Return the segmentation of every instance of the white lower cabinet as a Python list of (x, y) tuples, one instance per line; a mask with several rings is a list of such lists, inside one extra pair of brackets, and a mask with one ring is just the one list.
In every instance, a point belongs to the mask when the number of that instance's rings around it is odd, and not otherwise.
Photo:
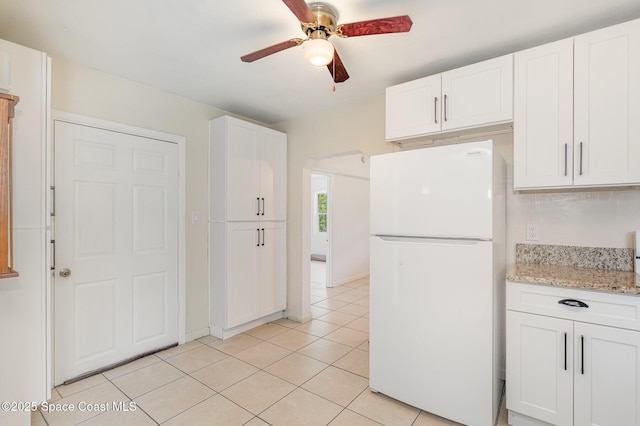
[(285, 243), (285, 222), (261, 222), (261, 234), (262, 232), (260, 246), (255, 249), (258, 253), (258, 276), (256, 281), (259, 283), (258, 290), (258, 315), (262, 317), (285, 309), (286, 305), (285, 258), (286, 260)]
[(572, 334), (572, 321), (507, 310), (507, 408), (528, 416), (536, 418), (555, 425), (573, 425), (573, 389)]
[(285, 255), (285, 222), (228, 222), (211, 224), (210, 277), (210, 332), (217, 337), (226, 338), (243, 331), (256, 325), (280, 317), (286, 306)]
[[(622, 312), (616, 313), (616, 309), (627, 308), (639, 313), (640, 302), (638, 297), (567, 289), (563, 291), (552, 287), (548, 293), (545, 286), (507, 283), (507, 364), (506, 377), (507, 383), (506, 404), (509, 411), (509, 425), (563, 425), (640, 426), (640, 332), (634, 323), (627, 329), (607, 325), (609, 317), (612, 322), (620, 321)], [(558, 303), (564, 300), (578, 300), (590, 307), (576, 307)], [(599, 317), (601, 324), (589, 323)]]
[(574, 372), (574, 425), (640, 425), (640, 351), (640, 332), (584, 323), (574, 322), (574, 347), (577, 354)]

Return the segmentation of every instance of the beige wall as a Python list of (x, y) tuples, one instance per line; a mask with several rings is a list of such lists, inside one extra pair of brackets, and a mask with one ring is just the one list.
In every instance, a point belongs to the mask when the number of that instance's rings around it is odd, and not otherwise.
[[(511, 130), (464, 138), (468, 141), (492, 138), (496, 142), (496, 147), (505, 159), (507, 168), (507, 264), (515, 262), (515, 243), (525, 243), (525, 227), (527, 223), (539, 224), (539, 244), (551, 244), (602, 247), (633, 247), (632, 231), (640, 228), (640, 188), (584, 190), (570, 190), (546, 192), (514, 192), (512, 179), (513, 161), (513, 140)], [(310, 184), (304, 178), (304, 167), (310, 159), (336, 153), (360, 150), (369, 156), (399, 150), (384, 141), (384, 97), (380, 96), (367, 102), (338, 108), (280, 123), (276, 126), (289, 134), (288, 243), (288, 295), (289, 313), (295, 318), (305, 318), (305, 300), (308, 296), (303, 287), (303, 275), (309, 272), (303, 268), (303, 257), (308, 255), (308, 248), (303, 246), (303, 235), (306, 231), (302, 219), (304, 185)], [(446, 142), (456, 142), (455, 138)]]
[(296, 319), (304, 319), (307, 313), (304, 306), (308, 304), (308, 294), (303, 286), (303, 274), (308, 274), (308, 270), (303, 270), (303, 259), (310, 256), (309, 247), (303, 247), (303, 233), (309, 233), (307, 222), (302, 220), (309, 203), (303, 199), (303, 188), (310, 188), (310, 171), (304, 167), (312, 160), (329, 154), (344, 153), (360, 150), (367, 155), (374, 155), (393, 151), (393, 147), (385, 142), (384, 123), (384, 95), (362, 102), (338, 107), (279, 123), (275, 127), (288, 134), (288, 180), (287, 243), (288, 315)]
[[(53, 57), (52, 100), (55, 109), (184, 136), (187, 140), (186, 151), (187, 327), (187, 337), (196, 337), (208, 331), (207, 245), (207, 162), (208, 120), (223, 115), (224, 111)], [(307, 231), (303, 217), (309, 206), (305, 204), (303, 188), (310, 188), (310, 171), (307, 167), (315, 159), (331, 154), (360, 151), (367, 155), (387, 153), (398, 149), (384, 141), (384, 95), (366, 101), (338, 107), (278, 123), (273, 127), (288, 133), (288, 225), (287, 230), (288, 316), (302, 320), (308, 312), (308, 292), (303, 285), (304, 266), (303, 257), (309, 255), (309, 247), (303, 247), (303, 234)], [(508, 213), (508, 260), (513, 261), (515, 243), (524, 241), (525, 223), (537, 223), (540, 227), (540, 243), (616, 247), (632, 247), (631, 230), (640, 229), (640, 189), (585, 191), (569, 191), (549, 193), (515, 193), (511, 190), (512, 150), (511, 134), (494, 136), (507, 161), (509, 182)], [(191, 211), (201, 212), (201, 223), (195, 226), (190, 223)]]
[[(531, 243), (596, 247), (633, 248), (633, 230), (640, 230), (640, 188), (608, 188), (585, 190), (526, 191), (513, 191), (513, 167), (512, 144), (508, 143), (505, 147), (508, 156), (507, 171), (508, 183), (507, 204), (507, 260), (511, 263), (515, 261), (515, 243), (527, 243), (525, 236), (526, 224), (539, 224), (539, 241)], [(511, 134), (506, 140), (511, 141)]]
[[(207, 225), (208, 201), (207, 183), (208, 167), (208, 120), (223, 115), (224, 111), (108, 74), (103, 73), (54, 57), (52, 62), (52, 108), (59, 110), (163, 132), (179, 135), (186, 137), (186, 299), (186, 330), (187, 340), (208, 333), (208, 306)], [(191, 224), (191, 211), (200, 211), (200, 224)]]
[(368, 277), (370, 268), (369, 260), (370, 232), (369, 220), (370, 214), (370, 183), (369, 179), (356, 178), (349, 176), (335, 175), (332, 179), (331, 187), (330, 212), (330, 243), (332, 256), (330, 256), (330, 273), (328, 285), (337, 286), (359, 279)]
[[(549, 191), (513, 191), (513, 135), (511, 131), (492, 136), (497, 148), (506, 161), (507, 175), (507, 265), (515, 263), (515, 244), (520, 243), (571, 245), (593, 247), (633, 248), (633, 231), (640, 228), (640, 188), (616, 188), (557, 190)], [(526, 224), (537, 224), (539, 228), (539, 241), (525, 241)]]

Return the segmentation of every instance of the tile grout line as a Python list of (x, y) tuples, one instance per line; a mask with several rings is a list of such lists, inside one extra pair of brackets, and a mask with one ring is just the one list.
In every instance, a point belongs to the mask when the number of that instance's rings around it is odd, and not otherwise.
[[(354, 398), (345, 406), (336, 403), (316, 393), (309, 390), (303, 388), (302, 386), (326, 370), (330, 367), (333, 367), (341, 370), (358, 376), (364, 378), (368, 380), (368, 377), (361, 376), (356, 373), (343, 369), (334, 365), (334, 364), (347, 355), (358, 348), (362, 343), (359, 345), (354, 347), (350, 347), (349, 351), (334, 361), (312, 376), (307, 379), (306, 381), (299, 385), (292, 383), (285, 379), (279, 377), (265, 370), (270, 366), (293, 354), (296, 354), (310, 358), (320, 362), (324, 362), (312, 357), (299, 353), (299, 351), (319, 340), (325, 340), (334, 343), (341, 344), (338, 342), (334, 342), (328, 339), (325, 339), (326, 335), (321, 337), (306, 333), (319, 338), (312, 342), (303, 346), (297, 350), (293, 351), (285, 356), (273, 362), (262, 368), (260, 368), (250, 363), (248, 364), (260, 369), (248, 376), (243, 380), (256, 374), (261, 371), (274, 377), (277, 379), (282, 380), (294, 386), (292, 390), (274, 402), (259, 413), (255, 414), (231, 400), (229, 400), (241, 408), (250, 413), (261, 420), (266, 422), (266, 420), (259, 416), (268, 410), (282, 400), (294, 392), (299, 389), (310, 393), (342, 408), (340, 411), (331, 421), (335, 420), (335, 417), (339, 416), (353, 401), (365, 391), (367, 390), (368, 386)], [(264, 342), (268, 342), (283, 348), (289, 350), (288, 348), (281, 346), (276, 343), (270, 342), (269, 340), (276, 337), (289, 331), (294, 330), (301, 332), (296, 327), (289, 330), (283, 332), (268, 339), (263, 339), (259, 337), (254, 336), (245, 332), (244, 334), (254, 337)], [(226, 354), (239, 361), (246, 363), (246, 362), (234, 356), (243, 351), (241, 351), (235, 354)], [(344, 324), (337, 329), (331, 332), (333, 332), (345, 327)], [(233, 386), (239, 382), (234, 383), (234, 384), (227, 387), (223, 391)], [(218, 392), (221, 396), (227, 399), (226, 396), (222, 395), (222, 392)], [(363, 316), (358, 316), (359, 319)]]
[[(328, 399), (312, 391), (303, 388), (304, 385), (331, 367), (364, 379), (369, 380), (369, 378), (353, 371), (334, 365), (338, 362), (356, 350), (366, 353), (369, 352), (359, 348), (364, 344), (368, 342), (368, 338), (354, 346), (329, 339), (327, 336), (344, 329), (367, 334), (370, 332), (355, 328), (348, 327), (348, 325), (360, 319), (368, 319), (369, 312), (368, 306), (355, 303), (369, 297), (364, 296), (348, 302), (332, 298), (342, 294), (346, 294), (367, 284), (364, 284), (360, 286), (351, 288), (335, 295), (326, 297), (321, 301), (332, 300), (345, 303), (338, 308), (333, 309), (321, 307), (329, 312), (312, 319), (339, 327), (321, 336), (297, 329), (303, 324), (294, 327), (290, 327), (283, 325), (279, 326), (289, 329), (270, 337), (266, 338), (259, 337), (246, 333), (241, 333), (259, 340), (262, 342), (256, 344), (267, 342), (291, 352), (284, 356), (262, 367), (257, 366), (241, 359), (237, 357), (238, 354), (256, 345), (251, 346), (231, 354), (210, 345), (221, 340), (216, 340), (211, 342), (205, 343), (195, 339), (198, 345), (165, 358), (157, 355), (150, 355), (158, 357), (158, 361), (148, 365), (142, 366), (121, 375), (110, 378), (101, 373), (101, 375), (105, 381), (65, 396), (60, 395), (60, 399), (69, 397), (88, 390), (103, 383), (110, 383), (130, 401), (136, 401), (114, 382), (117, 379), (136, 372), (142, 369), (149, 367), (162, 361), (169, 366), (181, 372), (182, 376), (161, 385), (142, 394), (137, 396), (136, 399), (187, 376), (214, 392), (211, 396), (185, 409), (171, 417), (168, 421), (182, 414), (205, 401), (219, 395), (236, 406), (250, 413), (254, 417), (266, 421), (258, 416), (297, 390), (300, 389), (325, 400), (341, 408), (339, 412), (331, 421), (332, 421), (348, 408), (354, 401), (368, 389), (368, 386), (360, 392), (344, 406)], [(256, 415), (246, 409), (223, 395), (222, 392), (235, 385), (241, 381), (258, 373), (259, 372), (264, 372), (295, 387), (289, 392)], [(241, 380), (223, 389), (219, 392), (194, 377), (193, 374), (201, 370), (229, 358), (232, 358), (238, 361), (258, 369), (253, 373)], [(296, 354), (326, 364), (321, 370), (305, 380), (304, 382), (298, 385), (265, 370), (278, 362), (294, 354)], [(178, 356), (202, 347), (203, 345), (225, 354), (225, 358), (202, 367), (189, 373), (173, 364), (169, 360)], [(341, 355), (331, 363), (326, 362), (308, 355), (300, 353), (300, 351), (312, 344), (322, 340), (335, 344), (341, 345), (350, 348), (347, 352)], [(292, 330), (312, 336), (316, 339), (295, 350), (270, 341), (280, 335), (287, 333)], [(319, 318), (332, 312), (335, 312), (347, 315), (353, 316), (354, 319), (343, 324), (337, 324)], [(365, 313), (357, 314), (339, 311), (349, 305), (361, 306), (367, 308)], [(154, 423), (159, 424), (152, 416), (143, 409), (139, 407), (143, 413), (151, 419)], [(41, 412), (40, 415), (48, 426), (48, 423)], [(277, 322), (273, 322), (269, 324), (278, 325)]]

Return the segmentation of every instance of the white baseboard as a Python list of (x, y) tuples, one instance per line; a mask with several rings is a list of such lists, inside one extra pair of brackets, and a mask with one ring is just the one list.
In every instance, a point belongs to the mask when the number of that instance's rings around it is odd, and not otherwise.
[(551, 424), (519, 413), (508, 409), (508, 424), (514, 426), (552, 426)]
[(287, 319), (297, 322), (301, 323), (305, 323), (310, 321), (314, 318), (313, 317), (312, 313), (306, 313), (308, 314), (304, 314), (300, 317), (296, 315), (287, 315)]
[(343, 279), (333, 282), (328, 285), (328, 287), (335, 287), (355, 281), (361, 279), (370, 277), (368, 272), (366, 273), (357, 275)]
[(0, 411), (0, 425), (5, 426), (25, 426), (31, 424), (31, 413), (27, 410), (22, 411), (13, 411), (15, 412), (7, 411)]
[(185, 342), (187, 342), (206, 336), (210, 334), (209, 328), (207, 327), (201, 329), (187, 333), (185, 337)]
[(225, 339), (241, 333), (256, 327), (267, 323), (284, 317), (284, 311), (279, 311), (277, 312), (266, 316), (231, 328), (225, 329), (221, 327), (213, 325), (209, 325), (210, 334), (221, 339)]

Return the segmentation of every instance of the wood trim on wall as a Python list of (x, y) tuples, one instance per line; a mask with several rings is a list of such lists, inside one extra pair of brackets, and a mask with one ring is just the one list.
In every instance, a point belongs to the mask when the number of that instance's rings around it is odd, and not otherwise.
[(19, 102), (19, 97), (6, 94), (0, 92), (0, 202), (0, 278), (7, 278), (19, 276), (18, 272), (13, 269), (13, 236), (12, 201), (12, 121), (15, 114), (14, 107)]

